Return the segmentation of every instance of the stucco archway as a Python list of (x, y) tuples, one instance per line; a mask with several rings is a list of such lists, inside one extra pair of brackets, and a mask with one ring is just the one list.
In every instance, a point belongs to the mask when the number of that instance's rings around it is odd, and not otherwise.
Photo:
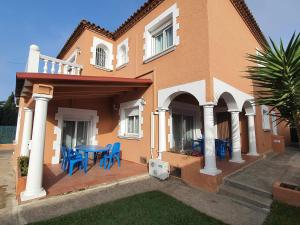
[(206, 99), (205, 82), (204, 80), (200, 80), (202, 81), (198, 81), (184, 84), (171, 87), (159, 90), (158, 93), (158, 108), (167, 109), (172, 101), (173, 99), (182, 94), (189, 94), (195, 97), (199, 103), (199, 105), (203, 105), (206, 103)]
[(245, 111), (246, 115), (251, 115), (249, 114), (255, 115), (255, 107), (253, 103), (251, 101), (247, 100), (246, 102), (245, 100), (243, 107)]
[(228, 92), (225, 92), (221, 94), (217, 102), (222, 98), (226, 103), (228, 111), (239, 111), (237, 102), (233, 96), (233, 95)]

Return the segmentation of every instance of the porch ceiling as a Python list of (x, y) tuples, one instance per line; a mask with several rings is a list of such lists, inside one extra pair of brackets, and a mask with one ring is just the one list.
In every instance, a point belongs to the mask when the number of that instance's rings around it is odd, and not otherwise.
[(133, 91), (139, 88), (144, 88), (148, 87), (152, 84), (152, 80), (148, 79), (125, 78), (115, 77), (84, 76), (72, 75), (49, 74), (37, 73), (16, 73), (16, 89), (15, 91), (16, 97), (25, 96), (31, 97), (32, 85), (40, 83), (52, 85), (54, 88), (54, 98), (58, 99), (81, 98), (88, 98), (109, 97), (122, 94), (126, 92)]

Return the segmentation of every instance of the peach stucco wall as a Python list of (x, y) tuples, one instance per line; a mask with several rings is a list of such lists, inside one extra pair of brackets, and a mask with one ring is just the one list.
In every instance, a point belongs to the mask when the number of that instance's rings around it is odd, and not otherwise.
[(215, 77), (231, 85), (248, 94), (252, 94), (253, 90), (250, 80), (244, 78), (245, 73), (244, 72), (249, 64), (245, 57), (247, 53), (256, 54), (256, 48), (260, 48), (260, 46), (241, 17), (233, 6), (231, 2), (227, 0), (222, 0), (220, 1), (208, 1), (209, 43), (209, 54), (210, 72), (211, 76)]
[[(261, 47), (247, 26), (230, 1), (224, 0), (220, 1), (207, 1), (208, 12), (209, 36), (209, 68), (211, 77), (215, 77), (227, 83), (240, 90), (253, 96), (253, 89), (252, 82), (244, 77), (247, 74), (244, 72), (249, 64), (246, 58), (247, 54), (256, 54), (256, 48), (261, 48)], [(271, 131), (264, 131), (262, 128), (262, 119), (260, 106), (256, 106), (256, 128), (257, 148), (259, 153), (270, 151), (272, 149), (271, 138)], [(247, 140), (247, 126), (243, 126), (241, 130), (241, 140)], [(243, 118), (242, 114), (239, 119)]]
[[(131, 29), (114, 42), (114, 66), (116, 65), (117, 45), (128, 37), (129, 43), (129, 62), (127, 66), (119, 70), (115, 70), (111, 72), (107, 72), (90, 65), (91, 54), (90, 49), (92, 45), (93, 36), (99, 37), (107, 41), (112, 42), (112, 41), (91, 31), (86, 30), (68, 52), (64, 58), (68, 58), (77, 47), (81, 48), (81, 53), (78, 58), (77, 63), (84, 65), (82, 75), (127, 77), (136, 78), (153, 70), (156, 77), (156, 88), (160, 89), (197, 80), (207, 79), (208, 75), (208, 49), (207, 18), (206, 1), (190, 0), (166, 0), (149, 14), (147, 15)], [(175, 50), (155, 60), (145, 64), (143, 62), (144, 48), (144, 38), (143, 38), (145, 26), (167, 9), (175, 3), (177, 3), (179, 10), (179, 14), (178, 21), (180, 25), (178, 32), (180, 39), (180, 43)]]

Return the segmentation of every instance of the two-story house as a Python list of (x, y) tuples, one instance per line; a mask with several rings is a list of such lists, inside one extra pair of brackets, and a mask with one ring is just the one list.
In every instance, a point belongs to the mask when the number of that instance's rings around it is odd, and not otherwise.
[[(31, 44), (26, 71), (16, 74), (16, 96), (19, 102), (19, 113), (16, 140), (16, 156), (30, 156), (26, 189), (21, 195), (22, 201), (40, 197), (46, 194), (42, 186), (43, 164), (60, 164), (62, 145), (73, 147), (86, 144), (103, 144), (121, 142), (122, 159), (138, 163), (146, 163), (151, 158), (158, 158), (169, 162), (171, 166), (182, 168), (182, 178), (191, 184), (211, 190), (210, 185), (218, 184), (221, 171), (218, 167), (215, 149), (215, 139), (229, 139), (232, 152), (231, 158), (226, 159), (227, 164), (244, 164), (244, 157), (260, 155), (272, 150), (272, 136), (277, 134), (288, 136), (285, 129), (276, 125), (269, 115), (267, 106), (255, 106), (252, 82), (244, 77), (244, 72), (249, 64), (246, 58), (246, 53), (255, 53), (257, 49), (263, 49), (267, 43), (263, 34), (243, 0), (149, 0), (115, 31), (111, 32), (85, 20), (81, 21), (63, 47), (56, 58), (43, 55), (40, 48)], [(192, 149), (193, 140), (204, 139), (205, 150), (203, 155), (187, 162), (185, 156)]]

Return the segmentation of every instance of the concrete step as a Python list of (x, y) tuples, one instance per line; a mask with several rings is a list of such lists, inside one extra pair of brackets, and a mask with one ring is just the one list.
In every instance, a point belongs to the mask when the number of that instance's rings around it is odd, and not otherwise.
[(272, 193), (269, 192), (265, 190), (260, 189), (256, 187), (251, 186), (241, 183), (237, 181), (235, 181), (229, 178), (225, 178), (224, 180), (224, 184), (222, 185), (225, 185), (237, 188), (238, 189), (244, 190), (251, 193), (255, 194), (259, 196), (267, 198), (272, 199)]
[(229, 197), (234, 201), (247, 206), (250, 208), (261, 210), (266, 212), (270, 212), (270, 207), (272, 203), (272, 199), (267, 197), (258, 195), (252, 192), (234, 187), (227, 184), (220, 186), (219, 194), (224, 195)]

